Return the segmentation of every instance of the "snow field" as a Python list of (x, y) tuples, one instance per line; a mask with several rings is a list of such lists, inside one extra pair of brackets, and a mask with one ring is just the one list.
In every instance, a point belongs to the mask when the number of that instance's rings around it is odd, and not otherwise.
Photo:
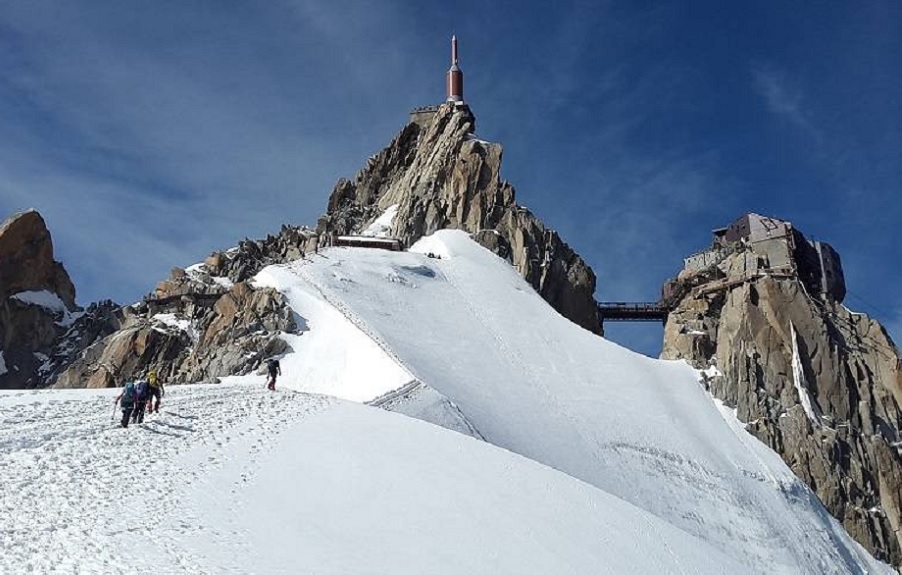
[[(0, 573), (106, 573), (165, 572), (204, 572), (203, 561), (197, 562), (177, 544), (179, 538), (195, 529), (205, 529), (203, 521), (184, 516), (184, 490), (228, 459), (230, 444), (242, 438), (252, 441), (262, 451), (285, 425), (328, 406), (330, 399), (287, 392), (273, 394), (255, 386), (189, 386), (168, 388), (161, 413), (147, 416), (144, 424), (118, 428), (121, 412), (117, 410), (113, 422), (113, 400), (117, 390), (83, 390), (0, 393), (0, 475), (5, 479), (0, 501)], [(180, 460), (183, 455), (200, 450), (204, 456)]]
[(1, 497), (2, 573), (512, 573), (621, 573), (638, 572), (687, 573), (744, 572), (741, 565), (667, 523), (560, 472), (466, 436), (382, 410), (289, 391), (268, 392), (255, 385), (200, 385), (169, 388), (162, 413), (127, 429), (116, 428), (112, 420), (112, 390), (77, 390), (0, 394), (0, 420), (8, 432), (0, 436), (0, 459), (5, 477), (13, 478)]
[[(851, 573), (886, 570), (856, 545), (777, 455), (726, 420), (698, 382), (699, 374), (683, 362), (665, 362), (638, 355), (581, 329), (555, 313), (507, 263), (471, 241), (463, 231), (440, 231), (403, 253), (334, 247), (322, 258), (281, 267), (296, 276), (294, 283), (316, 290), (370, 337), (383, 343), (414, 378), (448, 399), (484, 440), (570, 474), (635, 505), (708, 542), (760, 573)], [(416, 252), (439, 254), (441, 259), (428, 258)]]
[[(406, 253), (332, 247), (309, 259), (262, 270), (253, 282), (282, 291), (296, 314), (299, 333), (283, 335), (289, 346), (275, 394), (264, 389), (265, 376), (229, 377), (222, 384), (168, 387), (163, 412), (128, 430), (115, 428), (112, 402), (116, 389), (0, 393), (0, 472), (9, 480), (0, 496), (0, 573), (741, 573), (893, 573), (858, 547), (776, 455), (749, 435), (728, 409), (718, 406), (698, 383), (699, 374), (682, 363), (651, 360), (592, 335), (557, 315), (508, 265), (458, 232), (444, 231), (423, 240)], [(397, 413), (337, 400), (365, 401)]]
[[(284, 266), (270, 266), (261, 271), (253, 280), (254, 285), (260, 287), (274, 287), (290, 299), (301, 334), (287, 334), (283, 336), (291, 349), (280, 361), (283, 375), (278, 379), (278, 386), (310, 393), (320, 393), (360, 402), (369, 401), (411, 382), (412, 376), (376, 342), (356, 326), (334, 306), (330, 304), (311, 286), (297, 281), (297, 277)], [(238, 381), (242, 378), (224, 378), (224, 381)], [(300, 260), (296, 265), (301, 266), (309, 260)]]
[[(365, 406), (342, 403), (284, 432), (261, 462), (261, 467), (279, 472), (257, 474), (250, 488), (239, 492), (225, 506), (215, 499), (191, 495), (187, 499), (199, 503), (199, 515), (216, 526), (231, 526), (240, 543), (225, 545), (201, 531), (184, 542), (208, 560), (212, 572), (421, 574), (426, 573), (514, 574), (531, 573), (712, 573), (711, 561), (735, 574), (745, 569), (707, 545), (628, 504), (552, 469), (470, 438), (425, 423)], [(237, 474), (238, 461), (232, 468), (225, 466), (211, 473), (210, 483), (226, 483)]]

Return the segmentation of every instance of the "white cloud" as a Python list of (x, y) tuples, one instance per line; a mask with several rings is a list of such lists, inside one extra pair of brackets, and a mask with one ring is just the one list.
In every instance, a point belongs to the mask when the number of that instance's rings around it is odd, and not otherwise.
[[(0, 158), (0, 219), (32, 206), (44, 214), (54, 238), (57, 254), (74, 278), (82, 303), (107, 296), (127, 301), (151, 290), (172, 266), (190, 264), (215, 249), (229, 247), (245, 236), (260, 237), (288, 222), (314, 225), (338, 176), (352, 174), (374, 146), (370, 133), (380, 133), (389, 111), (356, 130), (335, 123), (355, 124), (356, 117), (373, 109), (325, 107), (318, 98), (336, 89), (365, 98), (355, 76), (326, 69), (306, 50), (297, 58), (269, 57), (270, 39), (253, 34), (234, 39), (235, 29), (219, 30), (190, 12), (166, 15), (158, 22), (155, 14), (110, 14), (116, 8), (58, 6), (52, 14), (30, 4), (16, 6), (5, 15), (0, 43), (0, 64), (5, 69), (0, 85)], [(287, 51), (307, 37), (301, 21), (276, 44)], [(287, 19), (277, 10), (259, 11), (259, 18)], [(175, 21), (182, 30), (153, 44)], [(310, 91), (307, 83), (323, 80), (327, 84)], [(246, 23), (261, 29), (272, 22)]]
[(802, 92), (787, 74), (769, 65), (757, 65), (752, 68), (753, 87), (764, 100), (769, 110), (776, 115), (788, 121), (820, 141), (820, 132), (809, 119), (808, 114), (803, 104), (803, 96)]

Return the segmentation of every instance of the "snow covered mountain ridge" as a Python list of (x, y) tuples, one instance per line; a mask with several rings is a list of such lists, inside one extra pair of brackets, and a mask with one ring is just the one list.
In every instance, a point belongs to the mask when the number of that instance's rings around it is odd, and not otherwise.
[[(168, 468), (155, 480), (158, 491), (172, 492), (151, 525), (120, 515), (121, 505), (94, 501), (90, 494), (114, 490), (128, 505), (137, 504), (113, 478), (139, 482), (151, 466), (120, 467), (114, 460), (127, 443), (96, 410), (111, 397), (106, 390), (0, 394), (0, 461), (23, 489), (3, 495), (6, 562), (0, 570), (123, 572), (151, 570), (153, 558), (120, 549), (135, 531), (157, 541), (175, 528), (185, 539), (165, 546), (163, 565), (175, 572), (297, 572), (281, 549), (304, 539), (305, 570), (332, 572), (615, 572), (845, 573), (888, 572), (844, 532), (807, 487), (788, 471), (794, 453), (783, 453), (786, 463), (746, 433), (741, 423), (699, 385), (700, 374), (683, 362), (660, 362), (634, 354), (590, 333), (597, 330), (593, 271), (560, 237), (514, 201), (513, 187), (500, 179), (501, 146), (475, 138), (470, 110), (443, 105), (428, 122), (412, 122), (352, 180), (340, 180), (316, 229), (288, 226), (262, 240), (248, 240), (184, 269), (178, 268), (141, 302), (120, 308), (109, 303), (79, 311), (65, 287), (17, 292), (0, 301), (55, 325), (41, 351), (24, 353), (34, 375), (29, 386), (110, 388), (154, 370), (168, 383), (173, 407), (134, 431), (164, 455), (150, 460)], [(80, 521), (60, 521), (52, 510), (69, 505), (61, 499), (45, 505), (37, 494), (53, 491), (52, 477), (65, 477), (63, 488), (90, 496), (70, 511)], [(408, 253), (331, 246), (342, 234), (399, 237)], [(887, 558), (886, 524), (878, 508), (859, 522), (858, 539)], [(281, 398), (261, 393), (263, 361), (282, 358)], [(181, 485), (202, 479), (237, 503), (235, 511), (221, 512), (204, 492)], [(23, 367), (21, 356), (0, 351), (0, 385)], [(425, 535), (422, 556), (403, 564), (411, 529)], [(855, 486), (837, 467), (815, 477)], [(281, 534), (271, 541), (256, 535), (261, 524), (277, 524)], [(392, 494), (374, 507), (371, 477)], [(100, 532), (97, 543), (75, 552), (70, 543)], [(770, 410), (776, 426), (791, 420), (780, 410)], [(311, 492), (298, 493), (294, 478), (310, 482)], [(85, 449), (81, 440), (98, 435), (101, 445)], [(79, 469), (89, 469), (93, 480), (79, 484)], [(59, 430), (42, 421), (44, 412), (61, 423)], [(480, 521), (497, 531), (490, 535), (475, 526)], [(344, 557), (366, 539), (357, 558)], [(873, 467), (859, 466), (863, 478), (872, 477)], [(58, 458), (58, 444), (76, 457)], [(175, 383), (216, 383), (183, 389)], [(725, 378), (711, 390), (732, 389)], [(288, 501), (256, 493), (257, 486)], [(442, 499), (453, 491), (468, 501)], [(391, 469), (380, 469), (380, 457), (392, 462)], [(737, 405), (733, 392), (719, 395)], [(373, 522), (395, 512), (392, 522)]]
[(471, 233), (476, 241), (510, 262), (546, 301), (568, 319), (595, 333), (600, 331), (594, 296), (596, 277), (590, 266), (553, 230), (547, 227), (527, 208), (516, 203), (514, 186), (501, 178), (502, 144), (484, 141), (474, 135), (476, 120), (469, 107), (446, 103), (437, 107), (426, 121), (422, 116), (406, 125), (388, 146), (372, 157), (352, 180), (340, 179), (329, 198), (327, 212), (318, 223), (317, 232), (321, 234), (353, 234), (365, 232), (384, 212), (395, 211), (391, 233), (408, 246), (440, 229), (460, 229)]
[[(4, 570), (116, 572), (177, 571), (183, 572), (608, 573), (892, 573), (858, 546), (775, 454), (747, 434), (729, 410), (719, 407), (698, 383), (698, 373), (682, 362), (662, 362), (635, 354), (579, 328), (553, 311), (507, 263), (471, 241), (464, 232), (444, 231), (422, 240), (408, 252), (332, 247), (307, 258), (261, 269), (250, 283), (279, 293), (295, 313), (295, 333), (286, 333), (279, 392), (266, 392), (258, 375), (226, 377), (219, 385), (171, 387), (162, 413), (135, 429), (114, 430), (107, 411), (112, 390), (9, 392), (0, 395), (0, 416), (4, 421), (0, 459), (20, 486), (1, 495)], [(117, 457), (136, 434), (145, 449), (135, 457)], [(135, 540), (160, 542), (156, 549), (127, 544)], [(159, 499), (143, 511), (148, 491)], [(378, 405), (349, 405), (343, 397)], [(135, 493), (129, 485), (152, 485)]]

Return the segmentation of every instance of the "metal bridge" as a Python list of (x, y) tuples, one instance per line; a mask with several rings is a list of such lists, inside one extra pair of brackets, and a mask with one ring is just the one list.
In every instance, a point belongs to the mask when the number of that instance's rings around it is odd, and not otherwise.
[(601, 326), (603, 332), (605, 321), (642, 321), (649, 322), (654, 321), (665, 322), (669, 312), (669, 307), (660, 302), (597, 302), (597, 307), (598, 315)]

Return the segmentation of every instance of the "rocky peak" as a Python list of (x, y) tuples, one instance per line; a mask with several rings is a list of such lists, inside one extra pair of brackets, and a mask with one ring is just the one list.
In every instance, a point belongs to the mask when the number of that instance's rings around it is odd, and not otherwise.
[(283, 332), (297, 333), (299, 329), (290, 310), (279, 293), (270, 289), (253, 289), (247, 281), (265, 266), (293, 261), (317, 251), (319, 239), (311, 229), (283, 225), (279, 233), (260, 240), (246, 239), (230, 250), (213, 253), (202, 262), (186, 269), (173, 268), (169, 278), (163, 280), (141, 302), (121, 308), (118, 331), (91, 343), (54, 382), (57, 387), (110, 387), (141, 376), (152, 369), (167, 383), (214, 381), (220, 376), (243, 375), (259, 368), (262, 360), (285, 351), (286, 343), (280, 336)]
[(70, 337), (79, 340), (84, 336), (87, 318), (75, 305), (75, 289), (62, 264), (54, 260), (51, 236), (42, 217), (37, 211), (31, 210), (13, 215), (0, 225), (0, 368), (0, 388), (40, 387), (59, 370), (68, 356), (70, 347), (64, 344)]
[(664, 287), (664, 296), (673, 307), (666, 324), (662, 357), (686, 360), (705, 371), (704, 382), (712, 394), (734, 408), (748, 430), (779, 453), (796, 474), (814, 490), (827, 508), (863, 546), (877, 557), (902, 566), (902, 373), (898, 350), (883, 327), (865, 315), (848, 310), (841, 303), (846, 290), (838, 254), (826, 244), (810, 241), (787, 222), (750, 214), (715, 232), (711, 248), (686, 258), (683, 271)]
[(20, 292), (46, 290), (57, 295), (69, 310), (75, 310), (75, 288), (61, 263), (55, 261), (53, 257), (53, 246), (51, 236), (41, 215), (35, 209), (13, 215), (0, 225), (0, 300)]
[(319, 221), (318, 232), (328, 235), (352, 235), (373, 233), (367, 229), (392, 206), (397, 208), (389, 233), (407, 245), (440, 229), (461, 229), (470, 232), (475, 240), (509, 260), (545, 299), (563, 315), (587, 329), (598, 332), (600, 328), (594, 298), (596, 277), (590, 267), (552, 230), (547, 228), (529, 210), (515, 204), (515, 189), (500, 177), (503, 146), (481, 140), (474, 134), (475, 118), (467, 106), (445, 103), (433, 110), (416, 111), (413, 118), (385, 149), (370, 158), (353, 180), (340, 179), (329, 198), (328, 211)]

